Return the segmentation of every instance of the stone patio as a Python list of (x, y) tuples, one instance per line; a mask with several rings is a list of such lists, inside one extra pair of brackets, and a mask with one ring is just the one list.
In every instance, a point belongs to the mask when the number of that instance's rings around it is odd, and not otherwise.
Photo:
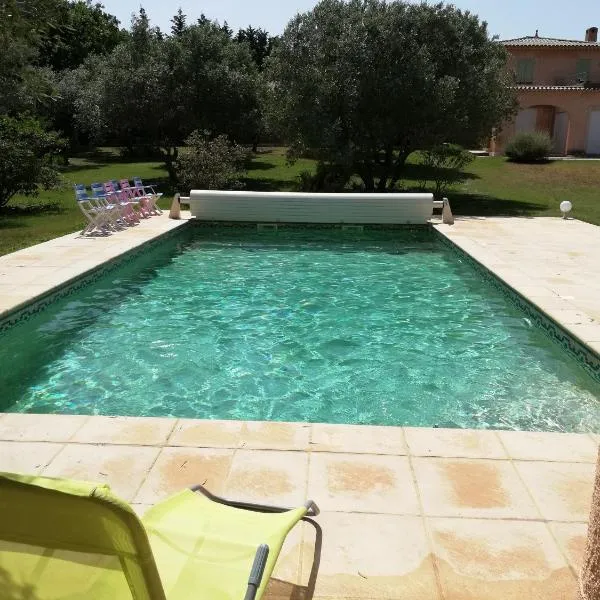
[[(390, 600), (559, 600), (575, 598), (595, 469), (598, 435), (483, 431), (268, 422), (200, 421), (183, 419), (0, 414), (0, 470), (37, 473), (107, 482), (141, 514), (152, 504), (185, 486), (201, 482), (215, 493), (243, 500), (294, 506), (312, 497), (322, 508), (317, 527), (304, 522), (289, 537), (269, 587), (267, 599)], [(600, 352), (600, 228), (574, 220), (538, 219), (467, 218), (437, 229), (595, 351)], [(81, 238), (74, 234), (0, 258), (0, 316), (186, 223), (161, 216), (107, 238)]]
[(600, 353), (600, 238), (600, 227), (573, 219), (549, 218), (545, 217), (533, 218), (471, 218), (458, 218), (454, 226), (435, 224), (437, 230), (487, 268), (508, 285), (517, 291), (595, 352)]
[(161, 215), (142, 220), (140, 224), (104, 237), (82, 236), (78, 233), (70, 234), (0, 257), (0, 320), (9, 313), (107, 263), (187, 223), (189, 212), (182, 213), (182, 220), (170, 220), (166, 211)]
[[(247, 501), (295, 507), (312, 497), (323, 511), (315, 520), (320, 530), (305, 522), (289, 535), (266, 597), (272, 600), (312, 598), (318, 599), (505, 600), (515, 599), (558, 600), (575, 597), (577, 572), (583, 551), (596, 457), (596, 441), (593, 435), (479, 431), (262, 422), (202, 421), (182, 419), (3, 414), (0, 419), (0, 470), (29, 472), (110, 483), (116, 493), (133, 504), (140, 515), (149, 506), (185, 486), (201, 482), (214, 493)], [(311, 577), (317, 544), (316, 576)]]

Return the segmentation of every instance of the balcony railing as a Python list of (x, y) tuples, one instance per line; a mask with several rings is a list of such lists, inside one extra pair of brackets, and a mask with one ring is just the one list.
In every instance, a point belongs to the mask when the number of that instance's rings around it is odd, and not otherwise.
[(561, 86), (575, 86), (583, 88), (595, 88), (600, 87), (600, 82), (591, 82), (588, 73), (576, 73), (571, 75), (556, 77), (554, 80), (554, 85)]

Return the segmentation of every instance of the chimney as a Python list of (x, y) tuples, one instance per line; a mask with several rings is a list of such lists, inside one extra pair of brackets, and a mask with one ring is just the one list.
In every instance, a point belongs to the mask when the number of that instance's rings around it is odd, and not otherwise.
[(588, 42), (596, 43), (597, 41), (598, 29), (597, 27), (591, 27), (586, 30), (585, 37), (585, 41)]

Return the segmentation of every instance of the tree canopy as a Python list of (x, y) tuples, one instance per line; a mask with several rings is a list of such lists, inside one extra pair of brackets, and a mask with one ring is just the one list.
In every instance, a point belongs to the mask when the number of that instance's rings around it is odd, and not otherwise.
[(322, 161), (345, 169), (348, 176), (359, 174), (366, 190), (393, 188), (407, 157), (413, 150), (426, 149), (443, 142), (473, 144), (482, 140), (514, 110), (515, 102), (505, 71), (506, 56), (504, 48), (490, 39), (486, 25), (475, 16), (449, 5), (412, 4), (379, 0), (322, 0), (312, 11), (298, 15), (289, 23), (269, 62), (267, 74), (269, 120), (292, 144), (292, 157), (309, 150)]
[(199, 130), (211, 135), (226, 134), (231, 140), (248, 143), (254, 139), (258, 126), (257, 70), (247, 46), (236, 43), (217, 23), (209, 22), (179, 28), (176, 34), (165, 38), (159, 31), (151, 26), (146, 14), (142, 11), (133, 19), (130, 37), (104, 57), (93, 56), (80, 68), (75, 80), (79, 91), (76, 96), (74, 109), (79, 127), (96, 139), (131, 148), (138, 146), (161, 149), (171, 175), (175, 177), (173, 165), (178, 153), (178, 147), (192, 131)]

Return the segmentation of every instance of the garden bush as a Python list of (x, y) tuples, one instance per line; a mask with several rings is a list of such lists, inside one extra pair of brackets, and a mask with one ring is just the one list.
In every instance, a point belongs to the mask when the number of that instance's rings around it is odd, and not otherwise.
[(177, 177), (183, 189), (225, 190), (238, 188), (242, 187), (241, 179), (245, 173), (245, 167), (249, 154), (246, 149), (229, 141), (226, 135), (221, 135), (213, 139), (198, 131), (194, 131), (186, 140), (186, 147), (182, 152), (176, 165)]
[(550, 137), (547, 133), (539, 132), (523, 132), (515, 135), (509, 142), (504, 153), (513, 161), (518, 162), (536, 162), (546, 160), (552, 151), (552, 141)]

